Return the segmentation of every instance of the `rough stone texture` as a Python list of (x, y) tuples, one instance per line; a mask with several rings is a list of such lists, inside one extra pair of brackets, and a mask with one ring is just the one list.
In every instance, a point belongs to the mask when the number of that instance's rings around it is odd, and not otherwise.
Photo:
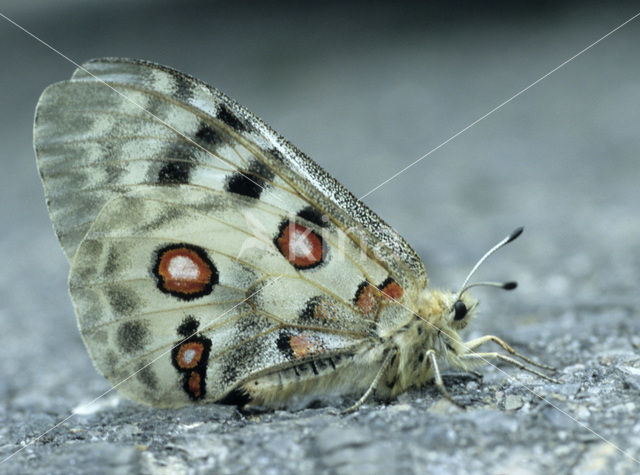
[[(425, 260), (433, 285), (457, 287), (478, 256), (517, 225), (526, 225), (525, 235), (484, 265), (478, 278), (519, 280), (519, 290), (509, 293), (481, 289), (481, 314), (466, 334), (470, 338), (495, 332), (524, 353), (558, 368), (559, 384), (551, 384), (509, 366), (480, 368), (483, 378), (449, 374), (445, 382), (453, 396), (469, 406), (463, 411), (442, 399), (432, 387), (413, 390), (387, 405), (372, 402), (346, 418), (330, 407), (246, 416), (229, 407), (191, 407), (178, 410), (157, 410), (136, 405), (110, 392), (88, 409), (81, 407), (110, 388), (92, 365), (79, 337), (66, 289), (67, 264), (51, 230), (31, 149), (31, 120), (37, 98), (47, 84), (68, 77), (74, 67), (0, 19), (2, 73), (0, 132), (3, 171), (0, 175), (0, 458), (26, 447), (0, 467), (2, 473), (357, 473), (638, 473), (640, 454), (640, 301), (637, 290), (640, 274), (639, 57), (640, 22), (633, 22), (366, 198), (366, 202), (413, 243)], [(361, 196), (637, 12), (637, 4), (568, 2), (560, 6), (481, 6), (468, 2), (392, 7), (367, 3), (263, 6), (261, 2), (235, 9), (214, 2), (97, 2), (91, 6), (69, 0), (32, 9), (21, 2), (1, 2), (1, 11), (77, 61), (104, 55), (141, 57), (174, 66), (219, 87), (265, 119)], [(76, 410), (80, 413), (51, 429)]]

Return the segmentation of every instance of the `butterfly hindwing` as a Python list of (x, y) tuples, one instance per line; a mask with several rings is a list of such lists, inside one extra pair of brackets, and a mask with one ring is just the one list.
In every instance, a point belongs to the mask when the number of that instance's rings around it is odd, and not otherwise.
[(39, 165), (54, 226), (71, 264), (70, 287), (84, 341), (99, 370), (115, 385), (135, 373), (118, 388), (136, 400), (160, 406), (176, 406), (191, 401), (217, 401), (226, 397), (243, 383), (281, 371), (293, 371), (293, 378), (302, 378), (307, 364), (312, 378), (321, 364), (335, 370), (341, 357), (409, 318), (410, 312), (390, 299), (408, 303), (427, 282), (421, 261), (399, 235), (318, 166), (252, 114), (216, 90), (182, 73), (147, 62), (104, 58), (87, 63), (68, 81), (50, 86), (39, 101), (34, 132)]
[[(343, 266), (343, 278), (329, 280), (319, 265), (308, 278), (279, 252), (274, 243), (242, 249), (242, 245), (251, 234), (249, 226), (240, 219), (241, 214), (229, 212), (237, 206), (234, 196), (182, 186), (173, 188), (144, 187), (131, 194), (110, 200), (101, 211), (75, 254), (71, 271), (70, 286), (83, 338), (99, 370), (115, 384), (136, 373), (119, 388), (134, 399), (156, 405), (179, 405), (191, 400), (217, 401), (240, 382), (268, 369), (293, 365), (301, 358), (344, 351), (354, 347), (374, 334), (377, 314), (366, 306), (363, 312), (351, 298), (352, 291), (345, 283), (363, 278), (356, 266)], [(278, 231), (278, 221), (286, 216), (268, 218), (267, 206), (262, 205), (263, 225)], [(194, 371), (184, 358), (184, 351), (201, 359), (193, 380), (189, 379)]]

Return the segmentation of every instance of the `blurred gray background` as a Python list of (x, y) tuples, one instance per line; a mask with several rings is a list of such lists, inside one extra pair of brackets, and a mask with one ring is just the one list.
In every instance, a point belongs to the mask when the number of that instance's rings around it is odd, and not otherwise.
[[(517, 292), (478, 291), (482, 312), (467, 336), (496, 333), (521, 351), (558, 367), (562, 385), (551, 385), (505, 366), (548, 401), (542, 401), (491, 367), (481, 382), (449, 375), (450, 392), (470, 405), (465, 413), (445, 406), (431, 387), (415, 390), (388, 406), (373, 403), (346, 419), (326, 408), (245, 418), (230, 408), (190, 408), (167, 412), (140, 407), (110, 392), (94, 409), (75, 417), (0, 466), (0, 471), (41, 473), (99, 471), (265, 473), (325, 470), (341, 473), (388, 471), (447, 473), (637, 473), (640, 456), (640, 335), (638, 285), (640, 281), (640, 132), (640, 19), (635, 20), (366, 198), (365, 202), (404, 236), (423, 257), (433, 286), (457, 287), (480, 254), (517, 226), (525, 225), (525, 235), (482, 267), (480, 278), (519, 280)], [(640, 11), (640, 2), (323, 2), (286, 2), (124, 1), (0, 1), (0, 12), (77, 62), (100, 56), (124, 56), (151, 60), (182, 70), (222, 90), (265, 120), (359, 196), (367, 192)], [(50, 225), (32, 149), (32, 119), (37, 98), (48, 84), (69, 78), (74, 66), (0, 17), (0, 263), (0, 458), (4, 457), (110, 387), (94, 369), (79, 337), (66, 285), (68, 266)], [(579, 424), (584, 424), (628, 454), (623, 454)]]

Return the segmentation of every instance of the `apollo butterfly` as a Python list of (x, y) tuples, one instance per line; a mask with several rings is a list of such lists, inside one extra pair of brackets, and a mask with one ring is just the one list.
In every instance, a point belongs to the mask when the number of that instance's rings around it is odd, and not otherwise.
[[(148, 405), (174, 407), (190, 403), (228, 403), (246, 407), (299, 407), (326, 396), (361, 396), (352, 409), (356, 409), (373, 393), (383, 401), (432, 380), (449, 399), (440, 375), (439, 360), (466, 371), (481, 358), (497, 358), (547, 378), (512, 357), (536, 364), (491, 334), (465, 343), (458, 334), (471, 320), (477, 303), (466, 290), (481, 283), (464, 285), (457, 293), (428, 289), (425, 268), (415, 251), (388, 225), (319, 166), (247, 110), (217, 90), (178, 71), (145, 61), (108, 58), (89, 61), (75, 71), (70, 80), (48, 86), (38, 102), (34, 128), (34, 143), (47, 201), (56, 233), (71, 264), (69, 284), (82, 338), (98, 370), (125, 395)], [(478, 346), (491, 340), (512, 354), (473, 352)], [(487, 254), (518, 237), (518, 229)], [(490, 284), (509, 289), (516, 284)]]

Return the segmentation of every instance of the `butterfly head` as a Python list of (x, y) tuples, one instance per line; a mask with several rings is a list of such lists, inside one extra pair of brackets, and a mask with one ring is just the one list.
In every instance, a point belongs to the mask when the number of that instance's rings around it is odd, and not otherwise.
[(484, 254), (468, 274), (460, 290), (449, 297), (447, 306), (448, 310), (447, 322), (450, 327), (455, 330), (460, 330), (466, 327), (472, 318), (479, 301), (468, 295), (468, 290), (473, 287), (484, 286), (501, 288), (505, 290), (512, 290), (517, 287), (517, 283), (513, 281), (501, 283), (497, 282), (479, 282), (469, 283), (470, 279), (482, 263), (492, 254), (518, 237), (522, 233), (523, 228), (519, 227)]
[(426, 326), (432, 330), (442, 330), (447, 332), (450, 330), (458, 331), (466, 327), (474, 316), (478, 301), (468, 293), (460, 295), (456, 292), (444, 291), (436, 289), (427, 289), (422, 295), (421, 303), (418, 314), (420, 319), (426, 322)]
[(479, 302), (467, 293), (460, 296), (456, 293), (451, 296), (449, 309), (447, 317), (448, 323), (450, 327), (456, 330), (460, 330), (466, 327), (473, 317), (478, 303)]

